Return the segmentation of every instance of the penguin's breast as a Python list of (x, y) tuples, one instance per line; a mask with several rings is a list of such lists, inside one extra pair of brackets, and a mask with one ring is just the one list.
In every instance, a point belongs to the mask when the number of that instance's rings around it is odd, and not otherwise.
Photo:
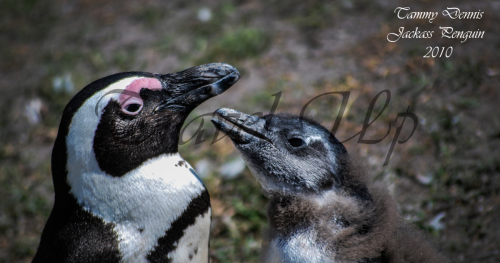
[[(210, 199), (206, 189), (190, 165), (177, 154), (165, 154), (146, 161), (137, 168), (120, 177), (112, 177), (97, 169), (81, 174), (72, 173), (70, 168), (68, 179), (72, 187), (71, 192), (85, 209), (101, 219), (106, 223), (112, 223), (118, 238), (118, 246), (123, 262), (189, 262), (181, 260), (205, 256), (206, 260), (192, 262), (205, 262), (208, 258), (208, 239), (210, 228)], [(97, 162), (92, 157), (89, 162)]]
[(303, 263), (311, 263), (332, 262), (332, 257), (327, 255), (324, 244), (319, 243), (317, 239), (317, 234), (312, 229), (307, 229), (304, 231), (298, 232), (286, 237), (278, 237), (272, 240), (269, 245), (267, 256), (269, 260), (268, 262)]

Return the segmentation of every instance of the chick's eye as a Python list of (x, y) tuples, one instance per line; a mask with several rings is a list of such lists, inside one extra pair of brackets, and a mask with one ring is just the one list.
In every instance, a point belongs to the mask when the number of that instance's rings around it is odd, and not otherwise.
[(298, 138), (292, 138), (288, 140), (289, 144), (294, 147), (299, 147), (305, 145), (305, 143), (302, 139)]
[(134, 104), (130, 104), (125, 107), (125, 111), (130, 113), (134, 113), (138, 112), (141, 108), (141, 105), (139, 104), (132, 103)]

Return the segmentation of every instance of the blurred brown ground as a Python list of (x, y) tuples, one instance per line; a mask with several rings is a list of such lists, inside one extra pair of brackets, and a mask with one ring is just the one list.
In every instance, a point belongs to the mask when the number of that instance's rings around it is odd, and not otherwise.
[[(207, 102), (194, 111), (188, 120), (221, 107), (228, 107), (251, 113), (269, 111), (277, 92), (282, 92), (277, 111), (298, 113), (307, 101), (325, 92), (351, 91), (348, 108), (336, 134), (343, 141), (360, 131), (370, 102), (381, 91), (387, 89), (391, 92), (391, 100), (386, 109), (368, 130), (365, 139), (383, 138), (391, 122), (390, 134), (381, 142), (373, 145), (357, 143), (358, 136), (345, 144), (349, 152), (365, 162), (374, 179), (386, 185), (398, 203), (403, 216), (425, 231), (453, 262), (500, 262), (500, 256), (500, 157), (500, 3), (496, 1), (391, 1), (387, 0), (297, 1), (210, 1), (200, 4), (196, 1), (127, 1), (1, 0), (0, 5), (0, 186), (0, 262), (30, 262), (53, 204), (53, 191), (50, 170), (50, 156), (62, 109), (77, 91), (95, 79), (117, 72), (137, 70), (166, 73), (203, 63), (220, 61), (232, 64), (242, 72), (242, 79), (228, 92)], [(212, 262), (258, 262), (261, 236), (266, 224), (264, 210), (265, 200), (258, 185), (246, 168), (234, 178), (218, 169), (224, 165), (239, 164), (239, 155), (227, 138), (210, 145), (215, 128), (204, 117), (205, 141), (196, 146), (194, 139), (181, 147), (181, 153), (203, 176), (212, 198), (213, 214), (211, 246)], [(441, 11), (453, 6), (465, 11), (485, 11), (480, 20), (452, 20), (441, 15), (431, 23), (425, 20), (399, 20), (393, 10), (407, 5), (413, 11)], [(408, 142), (396, 145), (388, 166), (382, 166), (401, 118), (394, 124), (397, 114), (408, 108), (419, 117), (417, 131)], [(326, 96), (313, 102), (305, 113), (332, 127), (341, 100), (333, 96)], [(457, 30), (485, 30), (484, 39), (470, 39), (463, 43), (456, 39), (442, 39), (439, 26), (450, 26)], [(391, 44), (385, 39), (388, 33), (397, 32), (400, 26), (408, 30), (435, 30), (432, 39), (404, 39)], [(423, 58), (427, 46), (454, 47), (450, 58)], [(200, 123), (200, 118), (188, 127), (183, 139), (191, 138)], [(408, 118), (400, 138), (406, 138), (412, 128)], [(386, 96), (382, 94), (374, 109), (377, 113), (382, 107)]]

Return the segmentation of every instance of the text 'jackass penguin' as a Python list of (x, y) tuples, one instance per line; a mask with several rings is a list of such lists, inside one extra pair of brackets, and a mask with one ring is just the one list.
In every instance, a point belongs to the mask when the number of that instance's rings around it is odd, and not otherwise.
[(195, 67), (179, 72), (165, 75), (142, 72), (131, 72), (115, 74), (95, 81), (84, 88), (69, 102), (64, 111), (52, 154), (52, 170), (55, 193), (54, 207), (43, 232), (38, 250), (32, 262), (209, 262), (208, 253), (211, 212), (209, 194), (191, 166), (178, 153), (178, 143), (181, 126), (191, 111), (203, 102), (227, 90), (239, 79), (239, 72), (228, 64), (214, 63)]
[(249, 115), (230, 109), (220, 109), (215, 112), (212, 121), (217, 128), (228, 135), (242, 155), (253, 174), (263, 187), (264, 193), (269, 199), (267, 215), (270, 229), (263, 245), (262, 262), (303, 263), (338, 262), (391, 262), (398, 263), (447, 262), (447, 260), (435, 250), (420, 232), (405, 224), (400, 218), (396, 207), (386, 190), (371, 185), (365, 178), (364, 174), (350, 159), (344, 146), (324, 127), (313, 121), (289, 115), (267, 115), (261, 118)]

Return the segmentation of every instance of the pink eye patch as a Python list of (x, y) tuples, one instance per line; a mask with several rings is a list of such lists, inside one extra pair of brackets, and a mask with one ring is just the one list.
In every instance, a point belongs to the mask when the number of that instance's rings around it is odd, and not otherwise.
[(141, 78), (135, 80), (127, 86), (123, 92), (119, 96), (119, 102), (121, 106), (122, 111), (127, 114), (135, 115), (135, 114), (139, 113), (143, 105), (143, 101), (139, 94), (142, 88), (146, 88), (152, 90), (161, 90), (162, 86), (159, 80), (155, 78)]

